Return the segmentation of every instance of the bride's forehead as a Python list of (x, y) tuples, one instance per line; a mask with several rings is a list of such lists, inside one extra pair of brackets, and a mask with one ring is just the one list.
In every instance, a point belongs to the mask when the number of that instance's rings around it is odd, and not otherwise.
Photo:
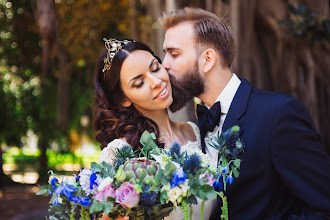
[(150, 66), (150, 64), (154, 58), (154, 57), (150, 52), (142, 50), (137, 50), (135, 51), (134, 51), (127, 56), (122, 65), (121, 70), (122, 73), (127, 73), (127, 72), (131, 73), (142, 72), (149, 70)]
[(126, 59), (137, 60), (139, 60), (143, 58), (150, 58), (154, 56), (148, 51), (142, 50), (136, 50), (132, 52), (131, 52)]

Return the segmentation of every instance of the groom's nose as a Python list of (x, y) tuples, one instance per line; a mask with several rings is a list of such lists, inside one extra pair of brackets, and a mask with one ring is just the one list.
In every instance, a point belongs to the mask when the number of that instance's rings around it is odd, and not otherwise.
[(166, 54), (162, 62), (162, 66), (167, 70), (171, 69), (170, 68), (170, 65), (168, 61), (168, 57)]

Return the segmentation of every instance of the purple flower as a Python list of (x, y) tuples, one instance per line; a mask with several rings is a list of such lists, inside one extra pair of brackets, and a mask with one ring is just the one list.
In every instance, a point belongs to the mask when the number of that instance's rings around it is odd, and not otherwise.
[(215, 180), (214, 179), (207, 171), (206, 173), (200, 174), (199, 177), (200, 178), (206, 177), (208, 181), (204, 184), (207, 184), (211, 186), (213, 186)]
[(54, 193), (58, 195), (61, 194), (63, 194), (67, 196), (68, 197), (69, 197), (73, 194), (71, 193), (77, 189), (74, 186), (70, 185), (65, 182), (61, 182), (63, 183), (55, 189)]
[(124, 182), (116, 191), (116, 202), (120, 204), (125, 208), (132, 208), (138, 205), (140, 199), (140, 195), (138, 194), (134, 188), (134, 185), (128, 182)]
[(115, 198), (116, 194), (116, 192), (115, 187), (111, 184), (109, 185), (104, 187), (104, 189), (95, 194), (94, 198), (101, 203), (103, 203), (104, 199), (107, 200), (108, 196), (109, 197)]

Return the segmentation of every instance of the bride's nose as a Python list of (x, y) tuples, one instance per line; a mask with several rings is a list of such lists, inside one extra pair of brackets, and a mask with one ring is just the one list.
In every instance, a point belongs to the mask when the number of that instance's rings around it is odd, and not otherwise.
[(150, 83), (151, 87), (151, 89), (154, 89), (160, 87), (160, 86), (162, 82), (162, 80), (156, 76), (152, 74), (149, 74)]

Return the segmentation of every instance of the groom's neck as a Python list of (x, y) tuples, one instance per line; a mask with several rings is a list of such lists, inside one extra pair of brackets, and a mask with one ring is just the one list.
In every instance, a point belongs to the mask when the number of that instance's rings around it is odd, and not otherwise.
[(207, 73), (204, 73), (205, 85), (205, 89), (204, 93), (199, 96), (198, 98), (202, 100), (203, 102), (209, 106), (212, 106), (216, 100), (230, 80), (232, 76), (232, 74), (229, 68), (216, 68)]

